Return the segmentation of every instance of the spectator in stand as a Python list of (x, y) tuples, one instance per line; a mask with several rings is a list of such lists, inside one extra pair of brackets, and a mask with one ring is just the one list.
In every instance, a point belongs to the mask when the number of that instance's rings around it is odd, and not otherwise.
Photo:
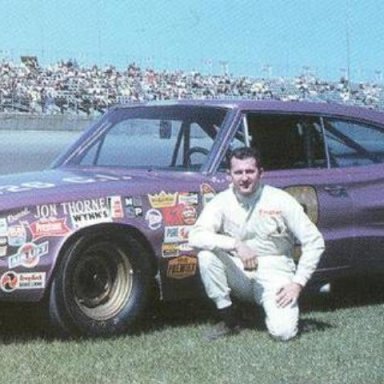
[(119, 70), (111, 65), (101, 68), (95, 65), (91, 67), (82, 67), (75, 60), (61, 61), (51, 66), (41, 67), (37, 60), (25, 60), (19, 65), (3, 59), (0, 63), (0, 87), (1, 91), (0, 104), (1, 111), (18, 111), (32, 113), (66, 113), (92, 115), (101, 113), (112, 104), (119, 102), (133, 102), (154, 100), (212, 98), (236, 98), (295, 100), (313, 100), (334, 101), (361, 105), (376, 109), (383, 105), (383, 87), (373, 83), (350, 84), (344, 77), (338, 82), (328, 82), (317, 78), (307, 71), (294, 79), (271, 79), (244, 77), (236, 77), (228, 74), (220, 75), (205, 75), (196, 71), (189, 72), (181, 71), (157, 71), (153, 68), (142, 69), (137, 63), (129, 64), (126, 70)]

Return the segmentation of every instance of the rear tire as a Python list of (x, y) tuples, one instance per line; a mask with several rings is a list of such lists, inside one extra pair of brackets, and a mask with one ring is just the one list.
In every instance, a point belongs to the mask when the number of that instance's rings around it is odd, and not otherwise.
[(152, 277), (150, 271), (148, 251), (133, 237), (118, 233), (109, 233), (104, 231), (80, 237), (71, 247), (66, 250), (57, 267), (50, 291), (49, 306), (49, 317), (54, 326), (64, 336), (114, 336), (131, 330), (146, 306), (149, 297)]

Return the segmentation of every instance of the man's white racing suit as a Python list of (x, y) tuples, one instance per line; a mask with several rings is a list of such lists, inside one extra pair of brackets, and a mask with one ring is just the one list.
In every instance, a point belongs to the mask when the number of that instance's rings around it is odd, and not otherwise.
[[(281, 309), (276, 302), (276, 293), (284, 285), (293, 281), (304, 287), (316, 268), (324, 248), (324, 240), (317, 228), (310, 220), (299, 203), (285, 191), (269, 186), (260, 184), (252, 196), (246, 198), (236, 194), (232, 187), (218, 194), (206, 205), (189, 235), (189, 244), (199, 249), (198, 258), (201, 277), (208, 295), (215, 303), (219, 310), (228, 307), (232, 304), (230, 293), (242, 300), (255, 302), (262, 305), (265, 311), (267, 327), (271, 335), (284, 340), (288, 340), (297, 334), (299, 313), (297, 301)], [(256, 271), (245, 271), (242, 262), (234, 252), (236, 240), (242, 241), (257, 252), (258, 260), (258, 267)], [(301, 245), (301, 256), (296, 268), (293, 256), (295, 237)]]

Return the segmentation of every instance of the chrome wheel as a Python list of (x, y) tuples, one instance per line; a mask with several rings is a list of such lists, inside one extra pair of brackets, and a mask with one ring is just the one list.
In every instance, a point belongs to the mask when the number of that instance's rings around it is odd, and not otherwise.
[(73, 284), (74, 298), (81, 311), (87, 316), (95, 320), (106, 320), (111, 318), (117, 314), (125, 304), (130, 296), (133, 282), (132, 277), (133, 272), (131, 264), (123, 251), (109, 242), (102, 242), (94, 245), (89, 248), (75, 267), (73, 275)]
[(154, 271), (151, 267), (149, 250), (134, 237), (121, 232), (99, 230), (80, 237), (66, 248), (58, 264), (52, 284), (49, 299), (49, 314), (51, 322), (55, 329), (64, 336), (80, 335), (95, 336), (110, 336), (128, 332), (133, 329), (148, 303), (154, 276)]

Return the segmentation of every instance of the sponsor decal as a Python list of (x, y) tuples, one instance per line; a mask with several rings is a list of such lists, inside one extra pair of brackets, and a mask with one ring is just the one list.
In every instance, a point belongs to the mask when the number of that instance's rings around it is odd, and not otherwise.
[(141, 207), (137, 207), (129, 206), (125, 208), (125, 210), (127, 217), (134, 218), (143, 216), (143, 210)]
[(179, 237), (179, 226), (170, 226), (164, 228), (164, 242), (167, 243), (172, 243), (177, 242), (180, 240)]
[(40, 205), (36, 206), (36, 212), (34, 216), (36, 218), (46, 218), (57, 217), (58, 215), (58, 209), (56, 204), (43, 204), (45, 205)]
[(179, 193), (178, 200), (179, 204), (194, 205), (198, 205), (198, 193), (194, 192), (182, 192), (184, 193)]
[(165, 225), (171, 226), (180, 225), (184, 224), (183, 220), (183, 216), (182, 214), (184, 207), (185, 206), (180, 204), (172, 207), (167, 207), (162, 209), (164, 220)]
[(128, 196), (130, 197), (125, 197), (124, 202), (126, 215), (131, 218), (140, 217), (138, 216), (143, 216), (143, 212), (142, 203), (141, 197), (136, 197)]
[[(301, 185), (297, 186), (291, 186), (284, 188), (286, 192), (292, 195), (302, 206), (305, 212), (313, 223), (316, 225), (318, 223), (319, 213), (319, 205), (317, 193), (316, 189), (314, 187), (307, 185)], [(293, 257), (296, 262), (300, 259), (302, 252), (300, 245), (297, 244), (294, 246)]]
[(0, 279), (0, 286), (1, 290), (8, 293), (13, 291), (17, 289), (40, 289), (45, 287), (46, 281), (46, 272), (21, 273), (17, 273), (13, 271), (8, 271), (2, 275)]
[(11, 292), (15, 290), (17, 288), (19, 279), (18, 278), (18, 274), (12, 271), (8, 271), (1, 276), (0, 283), (0, 288), (5, 292)]
[(194, 207), (190, 205), (186, 205), (183, 210), (182, 213), (183, 223), (187, 225), (194, 225), (197, 219), (197, 213), (195, 207)]
[[(87, 199), (67, 202), (63, 202), (58, 204), (49, 204), (36, 206), (36, 211), (34, 217), (38, 219), (49, 219), (56, 218), (59, 216), (70, 216), (73, 228), (81, 228), (90, 225), (105, 222), (109, 222), (115, 219), (124, 218), (124, 211), (122, 201), (120, 196), (110, 196), (91, 199)], [(58, 226), (58, 222), (54, 223)]]
[(180, 251), (177, 243), (170, 243), (168, 244), (162, 244), (162, 257), (167, 258), (172, 257), (176, 257), (180, 255)]
[(160, 228), (162, 224), (163, 219), (162, 215), (160, 211), (156, 209), (151, 209), (146, 212), (145, 219), (148, 223), (148, 227), (152, 230), (156, 230)]
[(179, 236), (181, 239), (181, 241), (187, 241), (189, 236), (189, 234), (191, 227), (186, 226), (182, 226), (179, 230)]
[(183, 279), (192, 276), (196, 275), (197, 265), (197, 258), (183, 255), (172, 260), (168, 262), (167, 275), (168, 278), (179, 279)]
[(8, 238), (5, 236), (1, 236), (0, 239), (0, 257), (2, 257), (6, 256), (7, 252)]
[(182, 242), (188, 240), (188, 235), (191, 228), (191, 226), (169, 226), (164, 228), (164, 242), (167, 243), (171, 243)]
[(72, 226), (76, 229), (85, 227), (91, 225), (106, 222), (112, 222), (112, 215), (109, 207), (107, 198), (102, 197), (102, 198), (91, 199), (74, 201), (70, 202), (65, 202), (60, 204), (62, 208), (65, 215), (69, 215), (72, 222)]
[(27, 243), (20, 247), (17, 254), (13, 255), (8, 258), (8, 266), (11, 270), (16, 267), (21, 266), (28, 268), (34, 268), (39, 262), (41, 257), (48, 254), (48, 241), (39, 244), (31, 243)]
[(194, 250), (193, 246), (192, 248), (188, 243), (180, 243), (182, 244), (178, 244), (178, 247), (180, 251), (185, 252), (189, 252)]
[(99, 198), (93, 199), (87, 199), (60, 203), (61, 207), (63, 208), (63, 212), (65, 215), (84, 214), (91, 212), (102, 211), (108, 211), (107, 199), (103, 197)]
[(162, 257), (167, 258), (172, 258), (180, 256), (181, 251), (182, 252), (189, 252), (194, 251), (194, 247), (193, 249), (188, 243), (163, 243), (162, 246)]
[(178, 193), (167, 193), (164, 191), (162, 191), (158, 194), (153, 194), (155, 195), (148, 194), (148, 196), (149, 202), (152, 208), (161, 208), (170, 207), (176, 205)]
[(58, 219), (58, 218), (51, 217), (49, 218), (43, 218), (28, 225), (32, 235), (34, 241), (44, 237), (57, 237), (64, 236), (70, 232), (70, 228), (66, 225), (66, 218), (62, 218)]
[(130, 196), (125, 198), (125, 205), (127, 206), (131, 205), (132, 206), (142, 207), (142, 200), (140, 196)]
[(124, 218), (124, 212), (122, 202), (120, 196), (112, 196), (110, 197), (109, 198), (109, 203), (111, 211), (111, 214), (112, 218), (116, 218), (116, 219), (120, 218)]
[(20, 273), (19, 276), (19, 283), (17, 289), (37, 289), (44, 288), (45, 286), (46, 273), (44, 272), (38, 272), (34, 273)]
[(200, 187), (200, 192), (202, 196), (203, 206), (204, 206), (211, 200), (212, 200), (216, 193), (215, 189), (210, 185), (207, 183), (202, 183)]
[(171, 226), (178, 225), (192, 225), (196, 222), (197, 216), (196, 208), (194, 206), (182, 204), (177, 205), (172, 207), (163, 208), (162, 210), (164, 218), (164, 223)]
[(200, 187), (200, 190), (202, 194), (216, 194), (215, 190), (210, 184), (206, 183), (202, 183)]
[(27, 236), (26, 230), (25, 229), (23, 225), (17, 224), (18, 225), (13, 225), (8, 228), (8, 245), (14, 247), (18, 247), (22, 245), (26, 242)]
[(10, 215), (7, 216), (8, 223), (11, 224), (17, 222), (26, 216), (30, 214), (30, 212), (28, 208), (24, 208), (23, 210), (17, 213)]
[(319, 206), (317, 193), (315, 188), (311, 186), (305, 185), (299, 186), (291, 186), (283, 189), (290, 194), (303, 206), (304, 210), (310, 219), (314, 224), (317, 224), (319, 216)]

